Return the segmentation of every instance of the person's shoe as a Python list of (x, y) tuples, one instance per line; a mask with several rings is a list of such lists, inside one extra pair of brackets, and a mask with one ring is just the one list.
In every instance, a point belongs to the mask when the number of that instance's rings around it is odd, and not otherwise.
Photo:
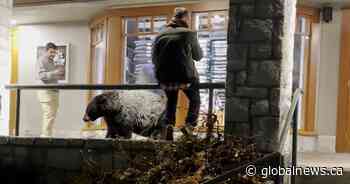
[(193, 132), (194, 128), (192, 125), (188, 124), (187, 124), (180, 129), (182, 133), (186, 136), (193, 136)]

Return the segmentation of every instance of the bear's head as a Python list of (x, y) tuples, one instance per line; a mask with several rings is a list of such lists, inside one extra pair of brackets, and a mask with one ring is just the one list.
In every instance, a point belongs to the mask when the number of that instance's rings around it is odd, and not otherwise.
[(118, 96), (117, 93), (113, 92), (107, 92), (109, 93), (104, 93), (97, 96), (92, 99), (88, 105), (85, 112), (83, 119), (84, 122), (93, 121), (101, 117), (104, 117), (117, 112), (116, 100)]

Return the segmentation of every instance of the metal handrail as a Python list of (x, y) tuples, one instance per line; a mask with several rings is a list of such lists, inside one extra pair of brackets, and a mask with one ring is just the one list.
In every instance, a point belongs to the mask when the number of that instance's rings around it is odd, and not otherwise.
[[(31, 90), (46, 89), (50, 89), (71, 90), (145, 90), (156, 89), (160, 89), (160, 85), (156, 84), (137, 84), (109, 85), (101, 85), (99, 84), (95, 85), (75, 84), (58, 84), (36, 85), (30, 85), (16, 84), (12, 84), (10, 85), (5, 85), (5, 89), (14, 90)], [(225, 87), (225, 83), (200, 83), (199, 86), (200, 89), (224, 89)]]
[[(286, 136), (288, 132), (287, 132), (293, 125), (292, 126), (293, 120), (293, 116), (295, 112), (296, 108), (301, 96), (303, 95), (303, 90), (299, 88), (297, 89), (296, 89), (294, 93), (291, 101), (291, 105), (287, 114), (287, 115), (282, 124), (283, 127), (280, 132), (279, 138), (279, 142), (282, 143), (285, 141)], [(281, 144), (280, 150), (283, 149), (283, 144)]]
[[(161, 88), (159, 84), (139, 84), (109, 85), (95, 85), (73, 84), (57, 84), (37, 85), (15, 84), (11, 84), (9, 85), (5, 85), (5, 89), (12, 90), (16, 90), (16, 99), (17, 97), (16, 106), (16, 123), (15, 136), (19, 136), (20, 118), (21, 92), (21, 90), (46, 90), (50, 89), (67, 90), (156, 90)], [(217, 89), (225, 89), (225, 83), (199, 83), (199, 89), (209, 89), (209, 101), (208, 114), (212, 114), (213, 110), (213, 106), (214, 90)], [(208, 122), (210, 122), (211, 116), (208, 116)]]
[[(297, 164), (297, 145), (298, 127), (298, 123), (295, 112), (297, 108), (297, 106), (303, 93), (304, 93), (302, 89), (299, 88), (294, 91), (292, 99), (290, 108), (284, 122), (283, 123), (283, 127), (280, 134), (279, 138), (280, 148), (280, 152), (282, 152), (282, 151), (286, 137), (288, 134), (288, 129), (289, 131), (292, 127), (292, 161), (291, 166), (296, 168)], [(291, 175), (291, 184), (295, 184), (296, 182), (295, 175)]]

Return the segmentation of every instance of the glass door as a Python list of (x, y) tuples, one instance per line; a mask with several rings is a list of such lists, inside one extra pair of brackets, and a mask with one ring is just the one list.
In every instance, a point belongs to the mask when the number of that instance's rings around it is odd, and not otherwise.
[[(106, 72), (105, 68), (106, 64), (106, 42), (105, 29), (105, 25), (106, 24), (102, 23), (97, 25), (91, 30), (91, 38), (92, 42), (91, 47), (91, 63), (90, 68), (91, 66), (90, 80), (90, 84), (104, 84), (105, 82), (105, 78)], [(106, 126), (102, 119), (95, 122), (93, 126), (88, 124), (88, 129), (102, 129), (106, 128)], [(92, 90), (94, 91), (90, 91), (89, 98), (89, 100), (98, 95), (103, 93), (103, 90)]]
[[(227, 51), (227, 30), (228, 20), (227, 11), (213, 11), (209, 12), (201, 12), (193, 13), (192, 22), (192, 28), (198, 32), (198, 38), (201, 47), (203, 51), (204, 55), (203, 59), (195, 64), (199, 73), (200, 78), (200, 82), (210, 82), (215, 83), (222, 82), (226, 82)], [(219, 123), (216, 128), (220, 129), (220, 131), (223, 131), (224, 125), (224, 117), (225, 95), (225, 90), (215, 90), (214, 93), (214, 112), (218, 117)], [(201, 90), (201, 100), (202, 98), (201, 112), (204, 114), (208, 112), (208, 107), (209, 97), (208, 90)], [(203, 123), (202, 128), (205, 127)], [(203, 119), (206, 116), (202, 116)]]

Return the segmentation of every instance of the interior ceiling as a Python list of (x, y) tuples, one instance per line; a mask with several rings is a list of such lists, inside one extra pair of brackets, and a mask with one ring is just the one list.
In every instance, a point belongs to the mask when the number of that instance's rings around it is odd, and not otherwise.
[[(211, 0), (98, 0), (100, 1), (88, 2), (83, 2), (60, 4), (38, 6), (24, 7), (18, 7), (14, 8), (13, 14), (13, 18), (18, 25), (29, 24), (51, 23), (60, 22), (88, 21), (94, 16), (105, 9), (116, 8), (128, 7), (133, 6), (145, 6), (158, 5), (166, 3), (167, 4), (190, 3), (204, 1), (213, 1)], [(350, 0), (298, 0), (298, 4), (306, 6), (321, 7), (326, 5), (330, 5), (334, 7), (342, 7), (346, 6), (350, 7)], [(221, 0), (224, 1), (229, 1), (227, 0)]]
[[(165, 3), (169, 4), (190, 3), (204, 1), (210, 1), (208, 0), (131, 0), (103, 0), (105, 1), (89, 2), (83, 2), (60, 4), (48, 5), (25, 7), (15, 7), (13, 13), (13, 18), (17, 25), (30, 24), (50, 23), (63, 22), (85, 21), (89, 21), (92, 17), (106, 9), (129, 7), (147, 6), (160, 5)], [(226, 1), (228, 0), (221, 0)]]
[(346, 7), (350, 6), (350, 0), (298, 0), (298, 4), (301, 5), (317, 7), (320, 7), (328, 5), (334, 7)]

